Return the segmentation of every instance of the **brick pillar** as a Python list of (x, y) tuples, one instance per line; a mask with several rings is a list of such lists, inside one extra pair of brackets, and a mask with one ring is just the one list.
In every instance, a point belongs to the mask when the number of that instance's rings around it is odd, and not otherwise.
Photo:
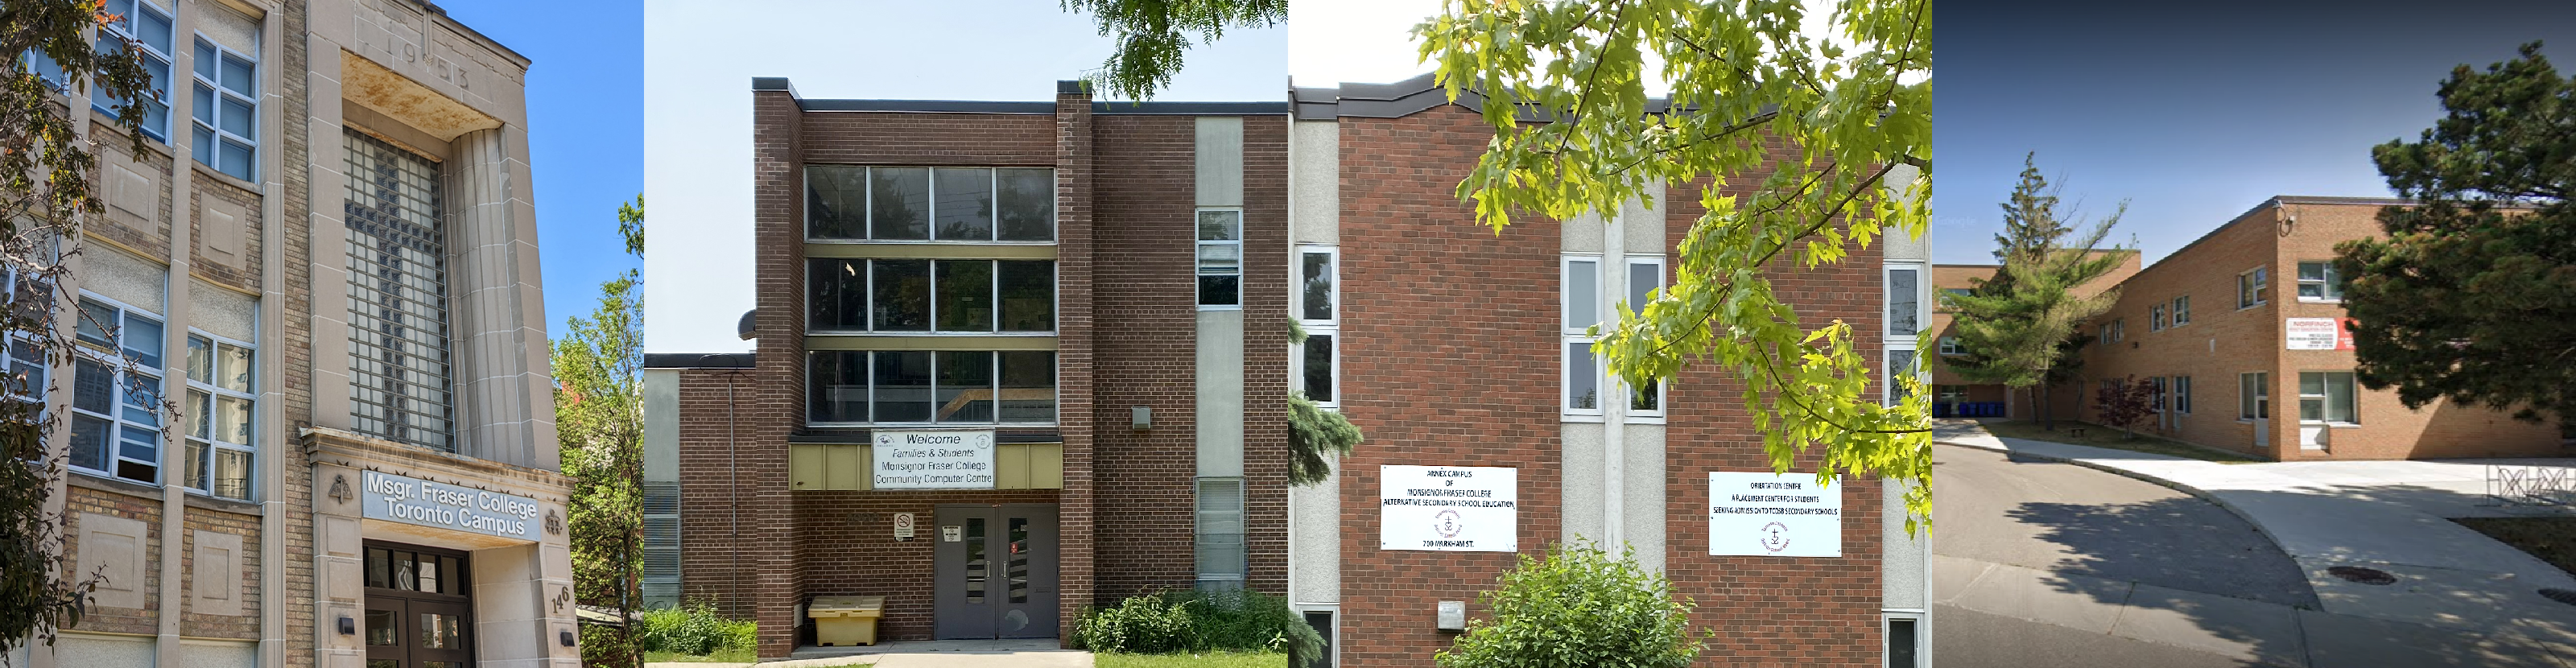
[(742, 392), (749, 397), (740, 422), (739, 457), (742, 511), (744, 564), (752, 573), (740, 575), (751, 589), (752, 612), (759, 625), (759, 657), (787, 658), (796, 646), (796, 607), (802, 600), (795, 548), (793, 500), (788, 492), (786, 439), (803, 420), (804, 286), (803, 258), (802, 115), (792, 90), (782, 80), (754, 81), (754, 124), (755, 235), (758, 345), (754, 371)]
[(1093, 318), (1092, 137), (1091, 95), (1080, 82), (1060, 82), (1056, 109), (1057, 139), (1059, 335), (1059, 424), (1064, 443), (1063, 486), (1059, 498), (1059, 637), (1069, 644), (1079, 611), (1094, 603), (1095, 582), (1093, 449), (1094, 401), (1092, 347)]

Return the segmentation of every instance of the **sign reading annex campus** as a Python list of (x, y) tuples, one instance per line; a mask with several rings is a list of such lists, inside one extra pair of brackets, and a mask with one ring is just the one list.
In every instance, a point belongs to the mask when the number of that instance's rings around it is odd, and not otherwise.
[(872, 477), (874, 489), (991, 489), (996, 488), (995, 435), (992, 430), (968, 431), (880, 431), (874, 433)]
[(1492, 552), (1517, 552), (1516, 468), (1506, 467), (1458, 467), (1381, 465), (1381, 550)]
[(451, 485), (375, 471), (362, 471), (361, 517), (531, 541), (539, 539), (539, 502), (533, 498)]
[(1828, 488), (1819, 488), (1813, 474), (1776, 474), (1768, 472), (1710, 472), (1710, 555), (1718, 556), (1841, 557), (1843, 485), (1838, 480)]

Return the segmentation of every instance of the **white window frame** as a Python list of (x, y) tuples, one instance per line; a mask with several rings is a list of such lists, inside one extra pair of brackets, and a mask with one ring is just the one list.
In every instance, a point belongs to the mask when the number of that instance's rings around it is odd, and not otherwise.
[[(805, 416), (805, 424), (810, 427), (927, 428), (969, 428), (995, 426), (1005, 428), (1058, 426), (1063, 420), (1063, 357), (1060, 351), (1003, 349), (966, 350), (808, 349), (801, 363), (802, 368), (797, 381), (804, 387), (808, 403), (799, 409), (810, 406), (811, 394), (819, 390), (812, 381), (812, 364), (815, 353), (863, 353), (869, 370), (863, 375), (867, 380), (867, 398), (871, 421), (816, 421), (809, 411)], [(880, 352), (919, 352), (932, 354), (931, 386), (933, 411), (932, 421), (875, 421), (874, 392), (874, 355)], [(992, 356), (995, 421), (986, 422), (936, 421), (938, 382), (937, 355), (943, 352), (981, 352)], [(1012, 352), (1054, 352), (1053, 365), (1055, 417), (1042, 422), (1017, 422), (1003, 420), (999, 394), (1002, 372), (998, 354)]]
[[(2252, 422), (2256, 420), (2269, 420), (2270, 397), (2269, 393), (2268, 372), (2241, 372), (2239, 384), (2239, 422)], [(2249, 394), (2243, 388), (2253, 387), (2255, 391)]]
[[(2329, 371), (2301, 371), (2298, 391), (2301, 404), (2299, 422), (2304, 425), (2323, 425), (2337, 427), (2360, 427), (2358, 394), (2360, 387), (2353, 371)], [(2333, 418), (2334, 379), (2341, 377), (2348, 388), (2345, 397), (2350, 402), (2351, 420), (2338, 420)], [(2321, 412), (2326, 418), (2319, 420), (2308, 420), (2305, 415), (2305, 403), (2312, 399), (2321, 402)], [(2312, 374), (2319, 375), (2323, 394), (2308, 394), (2305, 390), (2305, 377)]]
[[(1917, 610), (1884, 609), (1882, 613), (1881, 630), (1882, 646), (1880, 650), (1882, 654), (1881, 660), (1883, 668), (1920, 668), (1931, 665), (1931, 653), (1929, 619), (1925, 612)], [(1917, 662), (1909, 666), (1898, 666), (1892, 663), (1892, 657), (1886, 656), (1885, 640), (1892, 635), (1892, 628), (1897, 620), (1905, 620), (1913, 625), (1914, 652)]]
[(2156, 332), (2161, 331), (2167, 327), (2166, 320), (2166, 308), (2162, 303), (2149, 306), (2149, 312), (2150, 332)]
[[(250, 458), (246, 469), (256, 473), (259, 460), (256, 443), (232, 443), (214, 437), (212, 405), (217, 399), (230, 398), (248, 402), (250, 409), (250, 427), (253, 441), (257, 440), (258, 420), (258, 350), (255, 344), (213, 334), (192, 327), (186, 331), (190, 338), (201, 338), (209, 341), (210, 371), (220, 374), (220, 351), (226, 346), (249, 350), (251, 355), (249, 392), (235, 391), (195, 376), (191, 368), (186, 375), (187, 390), (191, 392), (206, 392), (209, 396), (208, 405), (200, 407), (192, 404), (193, 399), (183, 399), (182, 421), (199, 416), (195, 411), (204, 411), (209, 425), (209, 437), (195, 436), (193, 424), (183, 424), (179, 431), (181, 440), (191, 443), (204, 442), (209, 451), (206, 463), (210, 481), (216, 468), (210, 463), (224, 451), (239, 452)], [(256, 475), (252, 475), (245, 482), (240, 496), (223, 496), (213, 488), (195, 486), (192, 479), (180, 481), (183, 487), (194, 494), (246, 501), (257, 498)], [(186, 469), (183, 464), (182, 477), (186, 478)], [(182, 456), (187, 454), (183, 443)]]
[(2167, 394), (2169, 387), (2167, 378), (2159, 376), (2149, 378), (2152, 389), (2150, 412), (2162, 414), (2167, 411)]
[(2171, 302), (2171, 327), (2179, 327), (2190, 324), (2189, 309), (2190, 299), (2189, 295), (2181, 295), (2173, 298)]
[[(1661, 424), (1668, 414), (1670, 382), (1658, 379), (1653, 386), (1655, 408), (1649, 410), (1636, 408), (1637, 390), (1628, 386), (1624, 379), (1612, 376), (1604, 369), (1604, 377), (1627, 391), (1618, 393), (1629, 397), (1629, 404), (1625, 412), (1632, 423)], [(1622, 273), (1618, 277), (1621, 282), (1623, 299), (1633, 301), (1639, 292), (1629, 281), (1634, 277), (1634, 267), (1641, 265), (1653, 266), (1656, 283), (1647, 292), (1660, 290), (1668, 286), (1666, 258), (1661, 255), (1628, 255), (1621, 266)], [(1639, 305), (1632, 303), (1628, 306), (1632, 312), (1638, 312)]]
[[(1296, 279), (1292, 295), (1293, 308), (1301, 326), (1309, 337), (1320, 335), (1332, 337), (1331, 366), (1329, 382), (1332, 394), (1330, 401), (1315, 400), (1317, 407), (1337, 410), (1342, 404), (1342, 356), (1346, 341), (1338, 334), (1339, 311), (1342, 297), (1338, 247), (1331, 245), (1302, 244), (1297, 246), (1294, 266)], [(1316, 254), (1327, 255), (1326, 272), (1329, 283), (1326, 296), (1328, 300), (1327, 319), (1307, 319), (1305, 308), (1306, 288), (1304, 272), (1307, 256)], [(1303, 343), (1290, 344), (1290, 369), (1293, 389), (1304, 390), (1306, 354)]]
[[(148, 137), (166, 144), (170, 143), (169, 114), (176, 60), (173, 54), (156, 47), (141, 39), (135, 26), (147, 11), (169, 22), (171, 35), (170, 50), (176, 50), (183, 36), (178, 33), (179, 22), (176, 9), (165, 9), (150, 0), (131, 0), (134, 11), (126, 12), (121, 21), (101, 26), (108, 31), (95, 39), (130, 39), (148, 55), (145, 65), (148, 75), (153, 64), (151, 60), (158, 60), (161, 70), (147, 85), (159, 84), (158, 96), (152, 100), (161, 106), (161, 122), (155, 126), (146, 119), (137, 123)], [(105, 117), (114, 118), (115, 114), (108, 104), (115, 100), (104, 97), (104, 91), (91, 82), (90, 99), (93, 109)], [(106, 9), (112, 13), (123, 0), (110, 0)]]
[[(197, 146), (193, 132), (190, 147), (196, 160), (217, 172), (248, 181), (257, 181), (262, 149), (256, 138), (238, 135), (223, 128), (223, 102), (229, 99), (243, 102), (250, 106), (250, 127), (254, 134), (258, 133), (260, 118), (258, 86), (261, 82), (260, 63), (256, 55), (236, 51), (199, 33), (193, 33), (194, 43), (215, 52), (214, 68), (218, 75), (222, 75), (225, 58), (234, 58), (251, 64), (252, 92), (246, 95), (221, 85), (198, 68), (192, 68), (191, 79), (194, 84), (208, 87), (213, 92), (211, 108), (193, 109), (190, 122), (192, 129), (201, 128), (209, 132), (214, 141), (212, 146)], [(249, 174), (226, 173), (220, 163), (217, 149), (230, 150), (227, 141), (249, 147)]]
[[(1209, 212), (1231, 212), (1235, 214), (1234, 240), (1212, 240), (1198, 239), (1194, 246), (1193, 260), (1194, 270), (1192, 285), (1193, 297), (1198, 311), (1242, 310), (1244, 298), (1244, 282), (1246, 258), (1242, 250), (1242, 239), (1245, 227), (1242, 207), (1197, 207), (1190, 222), (1194, 240), (1199, 236), (1199, 218)], [(1209, 304), (1204, 302), (1205, 297), (1199, 284), (1202, 277), (1229, 275), (1223, 272), (1211, 273), (1201, 257), (1204, 249), (1229, 245), (1235, 249), (1235, 266), (1231, 274), (1236, 277), (1234, 304)]]
[(1912, 373), (1917, 379), (1919, 384), (1930, 386), (1926, 367), (1917, 349), (1910, 346), (1891, 346), (1885, 350), (1882, 360), (1882, 376), (1881, 401), (1882, 405), (1892, 405), (1900, 398), (1897, 393), (1899, 386), (1894, 380), (1900, 370), (1895, 365), (1895, 353), (1902, 352), (1910, 354), (1908, 363), (1913, 369)]
[[(2342, 297), (2340, 275), (2332, 261), (2300, 261), (2295, 264), (2297, 273), (2294, 277), (2296, 285), (2297, 301), (2308, 303), (2342, 303)], [(2320, 266), (2320, 278), (2313, 280), (2306, 278), (2306, 269), (2312, 265)], [(2320, 297), (2311, 298), (2304, 294), (2304, 288), (2311, 284), (2319, 286)]]
[(2238, 309), (2243, 310), (2268, 304), (2268, 272), (2266, 266), (2258, 266), (2238, 274), (2237, 294)]
[[(160, 486), (169, 477), (166, 463), (172, 459), (169, 450), (172, 445), (163, 424), (145, 425), (125, 418), (126, 402), (133, 386), (131, 378), (139, 373), (146, 378), (158, 404), (149, 407), (155, 422), (165, 423), (175, 417), (162, 410), (170, 400), (166, 395), (167, 332), (168, 322), (164, 316), (82, 289), (78, 300), (98, 303), (118, 310), (118, 322), (99, 324), (114, 327), (111, 344), (116, 350), (103, 352), (75, 334), (72, 355), (65, 362), (64, 370), (72, 375), (74, 386), (78, 383), (78, 359), (85, 359), (107, 365), (111, 375), (111, 408), (116, 414), (104, 414), (80, 408), (76, 396), (68, 397), (64, 404), (71, 411), (70, 416), (85, 416), (106, 421), (110, 427), (106, 452), (102, 454), (107, 469), (93, 469), (67, 463), (68, 470), (145, 485)], [(125, 355), (126, 319), (138, 316), (161, 323), (163, 329), (162, 354), (163, 367), (144, 367)], [(124, 434), (129, 428), (153, 433), (155, 462), (127, 455)], [(118, 472), (119, 464), (128, 461), (153, 466), (154, 480), (139, 480), (123, 476)], [(77, 302), (73, 305), (74, 317), (86, 322), (88, 315)], [(74, 322), (75, 333), (80, 322)]]
[(1943, 336), (1938, 338), (1938, 354), (1945, 356), (1958, 356), (1967, 354), (1958, 337), (1954, 336)]
[(1560, 341), (1558, 355), (1560, 359), (1560, 387), (1559, 398), (1562, 420), (1572, 422), (1599, 422), (1605, 419), (1604, 398), (1614, 395), (1608, 374), (1603, 371), (1597, 353), (1593, 358), (1595, 398), (1593, 408), (1578, 408), (1574, 406), (1572, 391), (1575, 386), (1576, 374), (1571, 345), (1592, 345), (1599, 338), (1589, 332), (1591, 325), (1576, 328), (1579, 316), (1573, 312), (1574, 304), (1571, 280), (1575, 275), (1574, 265), (1579, 262), (1590, 263), (1593, 273), (1591, 302), (1595, 310), (1590, 319), (1596, 324), (1607, 320), (1602, 316), (1609, 311), (1600, 298), (1605, 272), (1605, 256), (1596, 254), (1568, 254), (1560, 257), (1559, 310)]
[(1914, 327), (1912, 332), (1901, 334), (1894, 332), (1892, 316), (1882, 330), (1887, 342), (1911, 344), (1918, 341), (1923, 332), (1930, 327), (1930, 302), (1932, 295), (1929, 266), (1925, 263), (1908, 261), (1892, 261), (1885, 263), (1882, 269), (1883, 314), (1893, 316), (1895, 297), (1892, 276), (1895, 271), (1904, 270), (1914, 272)]
[(2113, 320), (2112, 325), (2112, 334), (2114, 342), (2125, 341), (2125, 318), (2118, 318)]
[(2172, 379), (2175, 412), (2182, 415), (2192, 415), (2192, 376), (2177, 376)]
[[(19, 356), (19, 346), (26, 345), (32, 353), (36, 339), (25, 334), (12, 334), (0, 340), (0, 380), (0, 398), (33, 403), (40, 414), (46, 410), (44, 404), (57, 374), (40, 354), (33, 358)], [(13, 305), (18, 298), (20, 281), (25, 280), (25, 274), (14, 267), (0, 269), (0, 298)], [(15, 382), (14, 371), (21, 365), (32, 366), (34, 371), (24, 393), (10, 391), (9, 385)]]

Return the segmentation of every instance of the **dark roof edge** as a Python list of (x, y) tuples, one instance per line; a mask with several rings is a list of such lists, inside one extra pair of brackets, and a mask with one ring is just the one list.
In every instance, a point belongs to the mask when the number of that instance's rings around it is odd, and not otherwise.
[[(1057, 110), (1057, 102), (932, 100), (818, 99), (798, 98), (800, 110), (815, 112), (968, 113), (972, 114), (1053, 115)], [(1284, 115), (1289, 113), (1289, 105), (1281, 102), (1092, 102), (1092, 112), (1096, 115)]]
[(2220, 232), (2249, 219), (2257, 213), (2286, 204), (2321, 205), (2403, 206), (2417, 204), (2414, 199), (2379, 197), (2322, 196), (2277, 195), (2256, 204), (2237, 216), (2168, 254), (2157, 262), (2142, 267), (2137, 275), (2144, 275), (2149, 271), (2209, 240)]
[(694, 353), (646, 353), (644, 366), (649, 369), (657, 368), (680, 369), (694, 368), (737, 369), (754, 368), (754, 354), (749, 352), (737, 353), (698, 354)]

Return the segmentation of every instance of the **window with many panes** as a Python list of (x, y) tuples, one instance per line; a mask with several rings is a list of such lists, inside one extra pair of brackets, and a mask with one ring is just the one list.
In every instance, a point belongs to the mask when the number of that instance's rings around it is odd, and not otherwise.
[(450, 345), (444, 230), (441, 213), (439, 168), (435, 163), (351, 128), (345, 131), (347, 187), (344, 206), (349, 281), (352, 428), (360, 433), (446, 451), (454, 451)]
[(2266, 268), (2258, 267), (2238, 275), (2238, 308), (2248, 308), (2266, 303), (2268, 294), (2268, 273)]
[(1052, 351), (809, 351), (807, 423), (817, 425), (899, 424), (1051, 424), (1057, 422), (1056, 354)]
[(2340, 271), (2330, 262), (2299, 262), (2298, 266), (2297, 296), (2300, 301), (2312, 301), (2333, 302), (2342, 300)]
[(2357, 424), (2357, 415), (2355, 379), (2353, 372), (2300, 372), (2300, 418), (2302, 422)]
[(2264, 372), (2240, 373), (2240, 420), (2269, 419), (2269, 396), (2268, 373)]
[(814, 332), (1042, 333), (1055, 331), (1055, 262), (1050, 260), (854, 259), (822, 258), (809, 260), (807, 329)]
[(1197, 240), (1196, 269), (1199, 305), (1203, 308), (1231, 309), (1240, 307), (1242, 211), (1238, 209), (1202, 209), (1197, 212), (1196, 233)]
[[(1626, 305), (1632, 311), (1641, 311), (1663, 285), (1664, 277), (1664, 258), (1660, 256), (1627, 257)], [(1659, 380), (1648, 380), (1644, 386), (1632, 388), (1628, 415), (1640, 417), (1660, 417), (1664, 414), (1665, 388)]]
[(1601, 272), (1601, 259), (1596, 256), (1569, 256), (1562, 261), (1561, 294), (1562, 312), (1561, 337), (1564, 351), (1563, 412), (1572, 415), (1602, 415), (1600, 399), (1604, 374), (1592, 349), (1596, 337), (1590, 330), (1602, 320), (1599, 301)]
[(1047, 242), (1055, 240), (1055, 172), (1050, 168), (939, 167), (807, 165), (806, 170), (808, 238), (819, 240), (1006, 242)]
[(162, 446), (161, 379), (155, 372), (163, 367), (164, 325), (159, 317), (103, 297), (83, 293), (75, 331), (80, 350), (72, 358), (74, 377), (72, 398), (70, 464), (75, 468), (149, 484), (159, 484)]
[[(104, 24), (95, 44), (96, 51), (103, 54), (114, 53), (124, 47), (127, 37), (140, 45), (144, 69), (149, 77), (149, 96), (143, 103), (145, 117), (138, 122), (144, 133), (155, 139), (167, 141), (170, 83), (174, 49), (174, 14), (148, 0), (106, 0), (106, 12), (117, 16), (119, 20)], [(115, 108), (124, 100), (107, 95), (103, 89), (93, 85), (89, 88), (94, 109), (111, 117), (115, 115)]]
[(2175, 297), (2171, 303), (2171, 325), (2177, 327), (2189, 324), (2190, 320), (2190, 299), (2188, 295)]
[(183, 468), (185, 486), (222, 498), (249, 499), (254, 445), (253, 415), (256, 390), (253, 380), (254, 351), (248, 343), (230, 340), (193, 330), (187, 340), (188, 395), (182, 406), (187, 443)]
[(1296, 304), (1297, 317), (1308, 338), (1291, 351), (1295, 388), (1322, 407), (1339, 406), (1338, 383), (1338, 323), (1338, 248), (1331, 246), (1300, 246), (1298, 253), (1298, 268), (1300, 280)]
[(257, 102), (259, 98), (255, 55), (236, 51), (200, 36), (195, 41), (191, 147), (195, 159), (227, 175), (246, 180), (254, 180), (257, 139)]

